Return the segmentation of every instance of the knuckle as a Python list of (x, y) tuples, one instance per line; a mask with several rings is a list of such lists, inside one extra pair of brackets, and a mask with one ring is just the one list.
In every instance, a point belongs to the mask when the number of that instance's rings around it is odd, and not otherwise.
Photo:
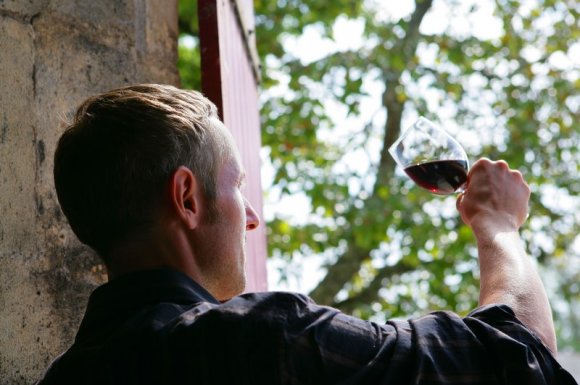
[(505, 169), (509, 169), (509, 167), (508, 163), (504, 160), (499, 160), (496, 162), (496, 166), (497, 165), (502, 168)]

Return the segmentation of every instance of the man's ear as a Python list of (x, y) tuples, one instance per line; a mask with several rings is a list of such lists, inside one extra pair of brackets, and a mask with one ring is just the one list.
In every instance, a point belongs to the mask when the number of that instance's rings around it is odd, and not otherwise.
[(195, 229), (201, 220), (202, 196), (201, 186), (189, 168), (181, 165), (173, 174), (170, 181), (170, 194), (172, 206), (181, 221), (190, 229)]

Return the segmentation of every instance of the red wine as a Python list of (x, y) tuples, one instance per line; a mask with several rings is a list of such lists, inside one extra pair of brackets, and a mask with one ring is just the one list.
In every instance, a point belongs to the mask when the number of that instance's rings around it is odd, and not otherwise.
[(431, 161), (410, 166), (404, 169), (404, 170), (415, 183), (421, 187), (428, 190), (433, 193), (442, 195), (451, 194), (466, 182), (467, 178), (467, 162), (464, 160), (439, 160), (437, 161)]

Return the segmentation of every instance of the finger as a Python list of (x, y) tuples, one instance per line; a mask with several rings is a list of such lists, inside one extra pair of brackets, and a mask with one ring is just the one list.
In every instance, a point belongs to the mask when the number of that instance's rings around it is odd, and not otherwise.
[(470, 169), (470, 174), (474, 172), (474, 170), (476, 170), (480, 168), (486, 168), (484, 167), (490, 165), (494, 164), (494, 162), (487, 158), (480, 158), (474, 163)]
[(504, 169), (508, 170), (510, 169), (508, 163), (504, 160), (498, 160), (496, 163), (495, 161), (496, 165), (497, 165)]
[(459, 211), (461, 211), (461, 207), (464, 196), (464, 192), (460, 192), (458, 196), (456, 202), (456, 209)]
[(518, 170), (510, 170), (513, 176), (520, 180), (524, 181), (524, 178), (522, 173)]

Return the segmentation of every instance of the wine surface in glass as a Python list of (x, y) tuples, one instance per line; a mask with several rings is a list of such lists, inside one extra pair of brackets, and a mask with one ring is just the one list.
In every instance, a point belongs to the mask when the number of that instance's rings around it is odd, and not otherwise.
[(465, 160), (435, 160), (413, 165), (405, 168), (404, 170), (411, 179), (419, 186), (435, 194), (446, 195), (453, 193), (467, 181), (467, 171), (468, 165)]

